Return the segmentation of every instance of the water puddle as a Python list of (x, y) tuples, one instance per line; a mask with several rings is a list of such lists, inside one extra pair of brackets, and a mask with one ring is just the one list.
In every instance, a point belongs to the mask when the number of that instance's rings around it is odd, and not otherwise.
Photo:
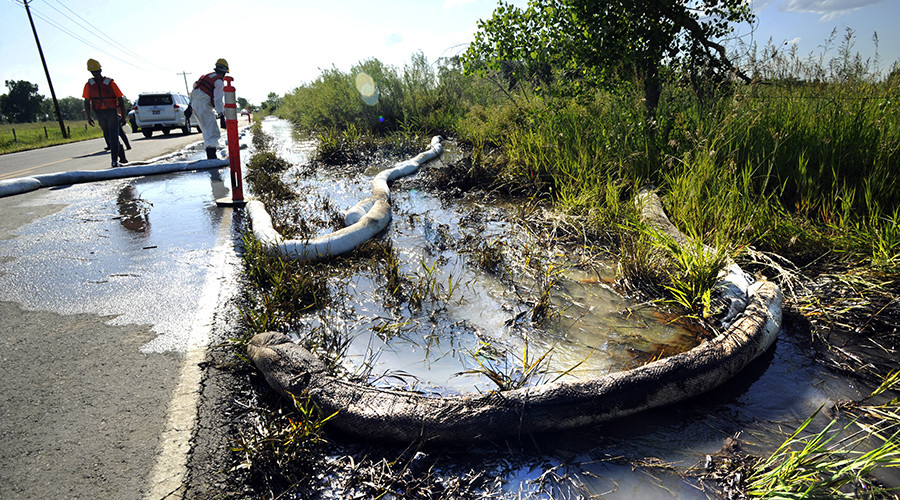
[[(491, 390), (497, 388), (481, 372), (487, 366), (515, 377), (541, 356), (541, 376), (534, 382), (565, 378), (583, 378), (631, 368), (657, 357), (668, 356), (696, 346), (695, 334), (661, 321), (652, 308), (635, 306), (608, 287), (615, 275), (611, 262), (577, 263), (561, 249), (549, 245), (516, 218), (517, 207), (470, 201), (451, 205), (423, 188), (413, 179), (400, 178), (392, 184), (393, 219), (382, 240), (390, 242), (399, 272), (408, 279), (404, 297), (398, 297), (376, 269), (334, 269), (337, 274), (330, 282), (332, 296), (340, 298), (325, 312), (308, 317), (305, 328), (339, 328), (351, 340), (345, 360), (350, 373), (367, 372), (371, 383), (446, 394)], [(278, 154), (296, 166), (283, 177), (301, 196), (298, 209), (309, 222), (323, 218), (322, 208), (344, 211), (371, 194), (371, 179), (378, 171), (393, 166), (401, 157), (377, 159), (360, 172), (309, 171), (305, 166), (315, 144), (296, 139), (288, 123), (266, 120), (262, 130), (276, 139)], [(460, 154), (448, 142), (443, 157), (422, 168), (438, 168)], [(327, 224), (313, 224), (316, 237), (331, 231)], [(482, 262), (493, 258), (489, 271)]]
[[(337, 265), (329, 284), (334, 300), (327, 310), (307, 316), (301, 328), (336, 330), (351, 339), (345, 363), (350, 372), (366, 375), (376, 385), (420, 390), (427, 393), (446, 394), (493, 390), (496, 386), (483, 375), (462, 372), (478, 371), (482, 362), (516, 377), (525, 347), (531, 362), (549, 351), (545, 380), (557, 377), (588, 377), (628, 368), (691, 348), (697, 342), (691, 333), (662, 321), (650, 308), (640, 307), (618, 296), (606, 283), (615, 276), (611, 263), (584, 263), (546, 242), (551, 240), (529, 232), (517, 216), (522, 207), (475, 201), (448, 204), (425, 190), (415, 175), (392, 183), (393, 221), (382, 238), (390, 242), (401, 273), (437, 300), (425, 299), (418, 308), (392, 295), (381, 272), (363, 266)], [(868, 392), (818, 366), (799, 333), (781, 332), (775, 346), (722, 387), (689, 401), (607, 424), (549, 435), (532, 436), (527, 450), (470, 451), (462, 462), (443, 463), (445, 473), (462, 467), (504, 479), (492, 498), (514, 498), (699, 499), (709, 497), (697, 480), (686, 479), (680, 471), (703, 466), (707, 456), (721, 450), (725, 442), (737, 436), (747, 451), (761, 456), (771, 452), (804, 420), (829, 402), (859, 398)], [(277, 139), (278, 154), (297, 166), (284, 177), (305, 198), (301, 203), (310, 220), (322, 219), (323, 198), (329, 210), (345, 210), (370, 194), (372, 175), (404, 158), (385, 158), (355, 173), (310, 171), (305, 166), (314, 144), (294, 136), (289, 123), (273, 120), (264, 122), (263, 130)], [(535, 305), (549, 281), (551, 306), (543, 321), (532, 322)], [(481, 264), (487, 247), (504, 256), (498, 271), (487, 272)], [(831, 418), (823, 414), (811, 427), (818, 429)], [(454, 161), (452, 146), (438, 162)], [(330, 232), (325, 223), (315, 234)], [(440, 168), (439, 162), (423, 168)]]
[[(221, 237), (222, 211), (213, 201), (228, 194), (227, 175), (215, 170), (167, 174), (72, 185), (37, 191), (32, 195), (13, 200), (18, 210), (31, 211), (39, 207), (53, 206), (60, 208), (16, 229), (11, 237), (0, 243), (0, 300), (18, 302), (27, 310), (48, 311), (63, 315), (87, 313), (109, 316), (110, 325), (150, 325), (157, 336), (142, 348), (144, 352), (183, 352), (193, 345), (208, 343), (209, 339), (191, 337), (197, 323), (207, 319), (197, 318), (198, 301), (214, 263), (222, 261), (221, 254), (236, 262), (230, 238)], [(203, 151), (188, 148), (170, 159), (175, 162), (205, 158)]]

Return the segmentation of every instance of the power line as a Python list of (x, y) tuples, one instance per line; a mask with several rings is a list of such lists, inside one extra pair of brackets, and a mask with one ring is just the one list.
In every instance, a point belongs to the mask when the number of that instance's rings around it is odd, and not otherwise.
[[(169, 70), (139, 56), (135, 57), (130, 55), (126, 56), (132, 59), (140, 59), (136, 63), (119, 56), (73, 32), (58, 21), (53, 19), (46, 14), (36, 9), (31, 5), (31, 12), (37, 17), (66, 35), (97, 51), (137, 69), (144, 69), (148, 64), (167, 71)], [(89, 29), (57, 9), (53, 6), (48, 4), (49, 7), (54, 9), (75, 25), (88, 32), (102, 41), (103, 45), (108, 45), (107, 41), (100, 38), (97, 32), (102, 31), (91, 25), (95, 29)], [(13, 3), (23, 6), (22, 2), (13, 0), (9, 0)], [(119, 45), (112, 38), (106, 37), (110, 40), (113, 40), (113, 47)], [(128, 54), (125, 50), (119, 48), (122, 52)]]
[[(102, 36), (117, 47), (124, 47), (124, 45), (107, 35), (104, 30), (102, 30), (78, 14), (59, 0), (57, 0), (57, 3), (75, 16), (94, 30), (92, 31), (88, 30), (77, 21), (73, 19), (52, 5), (46, 4), (71, 21), (77, 24), (87, 31), (98, 36)], [(122, 50), (137, 58), (141, 58), (141, 56), (125, 48)]]
[(139, 54), (129, 49), (123, 44), (106, 34), (105, 30), (102, 30), (94, 25), (67, 6), (60, 0), (55, 0), (58, 4), (70, 12), (79, 19), (88, 25), (91, 29), (86, 28), (80, 23), (67, 15), (52, 5), (47, 5), (52, 8), (71, 21), (86, 31), (96, 36), (101, 36), (111, 43), (116, 48), (126, 54), (139, 60), (163, 70), (167, 69), (145, 58)]
[(141, 69), (141, 67), (133, 63), (115, 55), (92, 43), (69, 30), (36, 10), (32, 10), (35, 16), (49, 24), (50, 26), (54, 27), (63, 33), (100, 52), (124, 63), (139, 69)]
[(61, 32), (86, 45), (87, 46), (127, 64), (139, 69), (140, 67), (115, 55), (110, 53), (78, 35), (72, 32), (58, 23), (54, 20), (46, 16), (39, 11), (32, 8), (31, 11), (34, 15), (48, 24)]

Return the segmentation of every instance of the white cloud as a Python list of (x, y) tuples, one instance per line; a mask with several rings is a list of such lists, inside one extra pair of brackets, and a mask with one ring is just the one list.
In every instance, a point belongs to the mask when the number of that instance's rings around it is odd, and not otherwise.
[(809, 13), (822, 14), (821, 21), (829, 21), (841, 16), (884, 1), (885, 0), (788, 0), (779, 7), (782, 11), (802, 13)]
[(750, 6), (750, 7), (756, 14), (764, 10), (770, 5), (776, 1), (774, 0), (744, 0), (744, 3)]
[(460, 7), (466, 5), (476, 2), (478, 0), (444, 0), (443, 9), (451, 9), (456, 7)]
[(403, 42), (403, 36), (399, 33), (395, 32), (385, 37), (385, 46), (388, 47), (399, 44)]
[(793, 39), (786, 42), (784, 43), (787, 45), (799, 45), (800, 41), (801, 43), (802, 38), (798, 36)]

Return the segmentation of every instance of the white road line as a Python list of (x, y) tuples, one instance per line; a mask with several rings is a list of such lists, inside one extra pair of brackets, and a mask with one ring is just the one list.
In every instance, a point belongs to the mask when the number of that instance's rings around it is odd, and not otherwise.
[(232, 210), (224, 210), (217, 238), (217, 244), (210, 262), (211, 269), (204, 283), (190, 335), (189, 346), (180, 371), (178, 382), (169, 405), (167, 423), (162, 435), (155, 466), (149, 478), (150, 489), (144, 499), (149, 500), (178, 499), (183, 497), (183, 484), (187, 470), (187, 461), (197, 421), (202, 375), (201, 363), (206, 359), (214, 315), (220, 299), (221, 285), (226, 276), (229, 257), (234, 255), (233, 243), (230, 236), (232, 216)]

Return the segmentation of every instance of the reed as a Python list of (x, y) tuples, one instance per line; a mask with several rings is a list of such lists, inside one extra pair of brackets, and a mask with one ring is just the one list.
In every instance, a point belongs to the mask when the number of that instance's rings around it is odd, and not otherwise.
[(500, 354), (499, 358), (491, 346), (486, 344), (470, 354), (478, 365), (478, 368), (462, 371), (458, 375), (479, 375), (488, 379), (496, 386), (498, 391), (510, 391), (542, 383), (548, 374), (546, 366), (549, 362), (552, 350), (536, 355), (529, 352), (527, 338), (520, 357)]

